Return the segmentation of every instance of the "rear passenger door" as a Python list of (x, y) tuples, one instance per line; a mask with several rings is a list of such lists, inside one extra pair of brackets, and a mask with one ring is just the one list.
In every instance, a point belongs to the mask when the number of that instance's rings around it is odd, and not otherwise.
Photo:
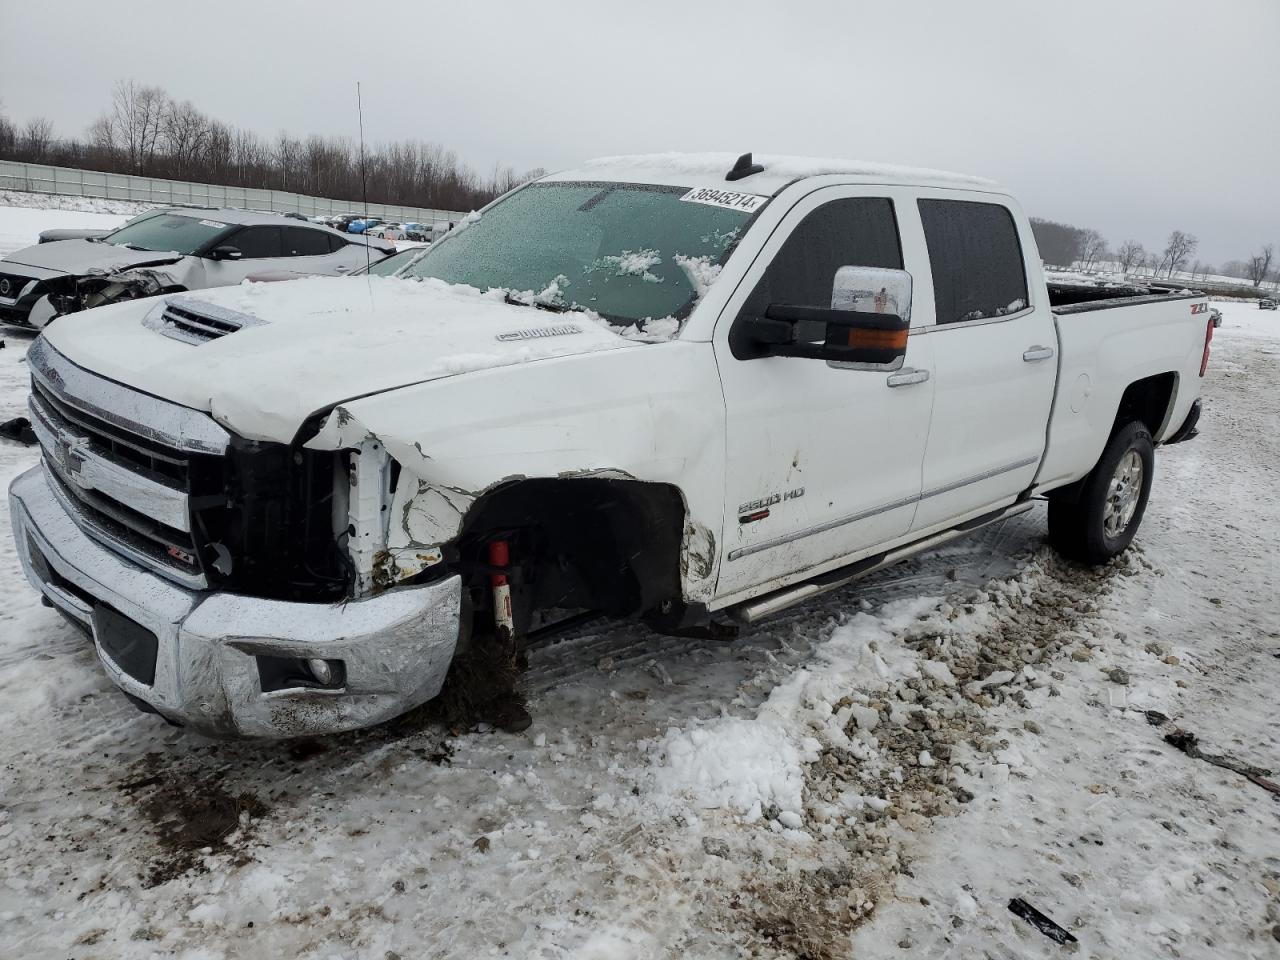
[(362, 257), (357, 257), (358, 248), (327, 232), (300, 226), (284, 227), (284, 254), (289, 260), (286, 269), (302, 273), (311, 273), (328, 275), (345, 273), (364, 263)]
[(960, 199), (944, 191), (923, 191), (916, 205), (929, 251), (933, 298), (916, 297), (917, 311), (934, 310), (933, 324), (929, 327), (936, 393), (924, 460), (921, 500), (912, 528), (918, 532), (1009, 503), (1032, 483), (1045, 448), (1047, 426), (1056, 380), (1056, 333), (1049, 304), (1044, 300), (1043, 285), (1030, 283), (1024, 251), (1036, 251), (1024, 218), (1014, 216), (1006, 198)]

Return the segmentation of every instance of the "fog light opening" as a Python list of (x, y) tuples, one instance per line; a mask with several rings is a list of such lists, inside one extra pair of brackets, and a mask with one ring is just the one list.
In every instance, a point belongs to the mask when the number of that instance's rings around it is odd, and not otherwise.
[(339, 689), (345, 685), (345, 663), (338, 659), (278, 657), (266, 655), (256, 655), (262, 692), (272, 692), (290, 689)]
[(334, 676), (334, 671), (329, 662), (323, 659), (309, 659), (306, 664), (316, 681), (322, 685), (327, 686), (331, 684)]

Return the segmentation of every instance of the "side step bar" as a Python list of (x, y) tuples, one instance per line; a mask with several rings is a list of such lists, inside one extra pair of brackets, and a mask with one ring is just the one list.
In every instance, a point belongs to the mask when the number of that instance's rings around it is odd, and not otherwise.
[(806, 600), (841, 588), (858, 579), (950, 541), (982, 527), (1026, 512), (1034, 506), (1034, 501), (1026, 500), (966, 522), (956, 527), (893, 550), (869, 557), (802, 583), (785, 588), (730, 608), (726, 613), (735, 621), (745, 624), (752, 624)]

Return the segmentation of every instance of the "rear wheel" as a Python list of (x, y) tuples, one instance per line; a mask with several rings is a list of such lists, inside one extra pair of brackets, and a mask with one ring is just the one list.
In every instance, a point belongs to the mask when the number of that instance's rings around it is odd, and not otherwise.
[(1127, 424), (1114, 433), (1093, 471), (1087, 476), (1075, 501), (1051, 500), (1049, 506), (1049, 541), (1054, 548), (1068, 558), (1090, 564), (1102, 564), (1125, 550), (1134, 538), (1142, 519), (1152, 483), (1154, 463), (1154, 443), (1145, 425), (1136, 421)]

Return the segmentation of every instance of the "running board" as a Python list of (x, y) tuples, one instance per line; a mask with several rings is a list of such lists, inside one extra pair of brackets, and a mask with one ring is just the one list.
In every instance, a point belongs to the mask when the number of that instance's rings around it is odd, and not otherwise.
[(811, 580), (782, 589), (731, 608), (726, 612), (735, 621), (745, 624), (752, 624), (807, 600), (843, 587), (856, 580), (918, 554), (927, 551), (987, 525), (1027, 512), (1034, 506), (1034, 501), (1027, 500), (979, 517), (924, 539), (834, 570)]

